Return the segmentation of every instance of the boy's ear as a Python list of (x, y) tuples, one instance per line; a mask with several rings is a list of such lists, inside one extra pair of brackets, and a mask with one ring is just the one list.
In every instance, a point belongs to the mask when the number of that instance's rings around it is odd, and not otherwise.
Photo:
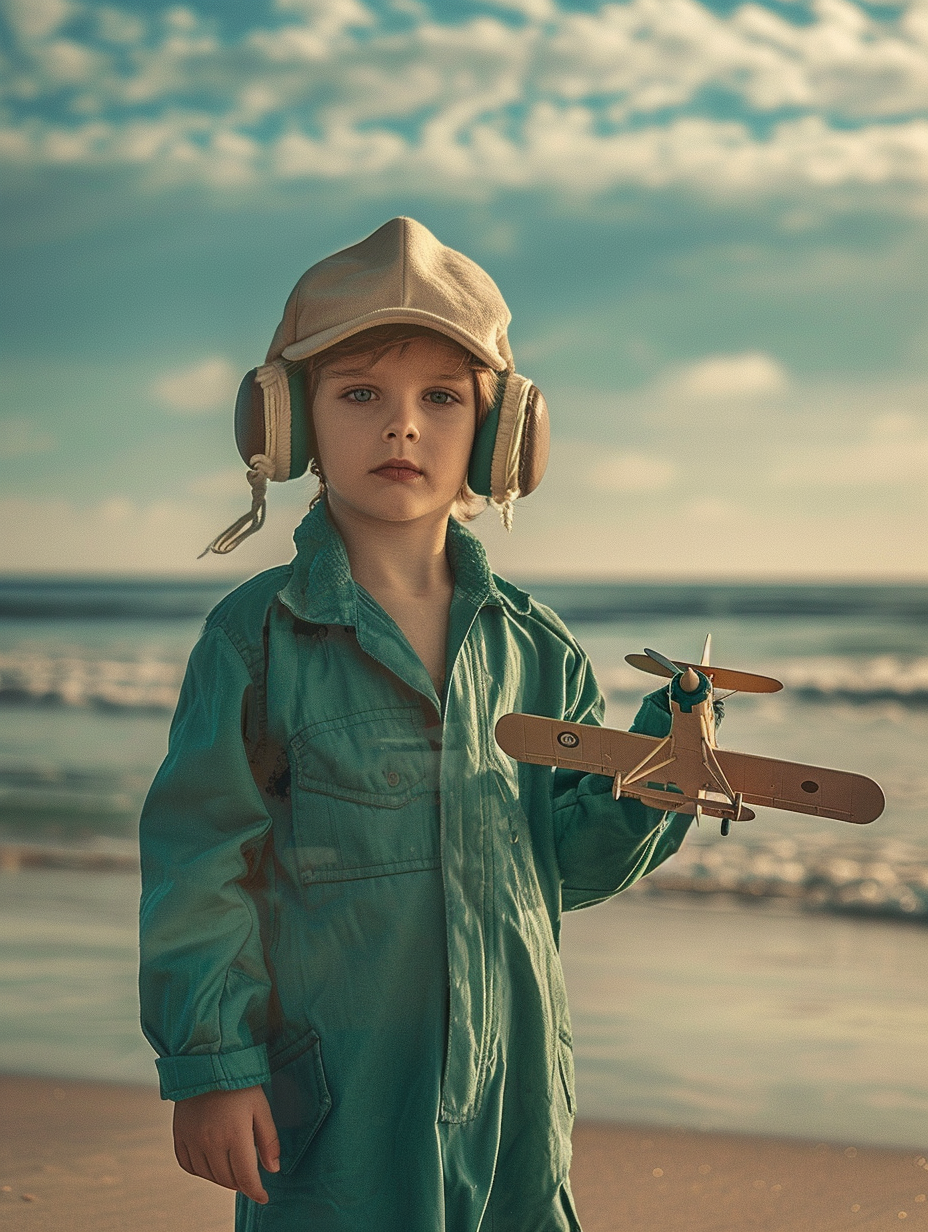
[(235, 442), (243, 461), (250, 466), (256, 455), (267, 459), (268, 478), (274, 481), (284, 481), (304, 475), (317, 448), (308, 408), (306, 371), (304, 365), (290, 365), (280, 360), (249, 371), (241, 382), (235, 405)]
[(475, 439), (468, 474), (468, 483), (472, 490), (501, 504), (532, 492), (542, 479), (548, 460), (550, 431), (546, 402), (540, 390), (528, 379), (512, 372), (500, 373), (496, 398)]

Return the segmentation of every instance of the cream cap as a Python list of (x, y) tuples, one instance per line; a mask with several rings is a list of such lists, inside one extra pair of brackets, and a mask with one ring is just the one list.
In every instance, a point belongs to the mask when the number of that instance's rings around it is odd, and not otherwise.
[(512, 316), (496, 284), (472, 259), (440, 243), (426, 227), (409, 217), (393, 218), (363, 240), (324, 259), (305, 272), (292, 291), (267, 354), (267, 364), (280, 358), (290, 362), (301, 361), (356, 333), (378, 325), (397, 323), (426, 326), (453, 339), (498, 371), (514, 369), (506, 332)]

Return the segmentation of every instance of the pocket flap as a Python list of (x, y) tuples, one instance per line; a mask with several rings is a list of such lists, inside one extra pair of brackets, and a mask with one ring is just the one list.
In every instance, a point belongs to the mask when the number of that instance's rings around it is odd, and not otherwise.
[(323, 1072), (319, 1039), (315, 1032), (310, 1032), (273, 1058), (271, 1079), (264, 1087), (271, 1109), (281, 1146), (281, 1173), (287, 1174), (296, 1167), (332, 1106), (332, 1101)]

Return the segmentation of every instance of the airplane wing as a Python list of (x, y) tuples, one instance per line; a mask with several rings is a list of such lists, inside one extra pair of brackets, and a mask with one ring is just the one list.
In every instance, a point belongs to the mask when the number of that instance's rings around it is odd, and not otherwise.
[(859, 824), (866, 824), (876, 819), (883, 811), (885, 800), (881, 789), (874, 781), (862, 775), (724, 750), (715, 748), (715, 756), (733, 792), (741, 792), (745, 803), (775, 808)]
[(583, 772), (613, 776), (620, 771), (624, 773), (638, 765), (661, 740), (654, 737), (583, 724), (563, 722), (539, 716), (511, 712), (500, 719), (495, 728), (496, 741), (506, 753), (519, 761), (566, 768)]
[[(880, 816), (886, 803), (881, 788), (872, 780), (858, 774), (717, 749), (712, 750), (733, 793), (741, 793), (745, 805), (758, 805), (865, 825)], [(522, 762), (566, 768), (614, 777), (617, 772), (627, 774), (663, 741), (655, 737), (513, 712), (499, 719), (495, 731), (497, 742), (506, 753)], [(691, 802), (682, 803), (675, 811), (692, 811)], [(632, 794), (648, 797), (654, 792), (631, 789)], [(712, 815), (714, 802), (706, 801), (705, 810)], [(655, 806), (668, 806), (654, 798)]]

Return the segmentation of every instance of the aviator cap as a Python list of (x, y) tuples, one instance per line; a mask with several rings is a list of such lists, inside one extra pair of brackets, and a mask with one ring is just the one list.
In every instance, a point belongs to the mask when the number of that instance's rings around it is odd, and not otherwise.
[(269, 349), (266, 362), (282, 359), (289, 362), (301, 361), (360, 331), (382, 324), (408, 324), (424, 326), (448, 336), (498, 371), (514, 369), (507, 334), (511, 314), (495, 282), (472, 259), (441, 243), (424, 225), (406, 216), (391, 219), (365, 239), (322, 260), (307, 270), (293, 289)]

